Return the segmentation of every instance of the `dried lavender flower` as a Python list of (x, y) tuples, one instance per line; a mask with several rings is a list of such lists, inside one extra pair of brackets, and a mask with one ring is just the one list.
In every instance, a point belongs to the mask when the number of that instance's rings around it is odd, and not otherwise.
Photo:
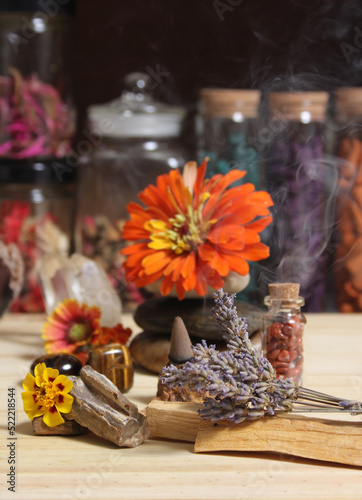
[(229, 295), (221, 289), (214, 295), (215, 305), (211, 312), (222, 329), (223, 336), (227, 343), (227, 350), (223, 352), (218, 351), (214, 345), (208, 346), (205, 340), (193, 347), (193, 358), (181, 366), (169, 365), (164, 368), (161, 374), (161, 383), (186, 388), (193, 391), (203, 391), (205, 395), (203, 409), (199, 411), (202, 418), (214, 421), (223, 420), (239, 423), (246, 419), (251, 420), (264, 416), (265, 414), (272, 415), (278, 410), (287, 411), (292, 409), (293, 400), (297, 397), (298, 386), (292, 381), (276, 379), (275, 371), (267, 359), (263, 358), (253, 346), (249, 339), (246, 320), (238, 317), (234, 301), (235, 295)]
[(347, 411), (354, 415), (362, 412), (361, 402), (349, 401), (301, 387), (291, 379), (277, 379), (275, 371), (270, 362), (259, 354), (249, 339), (246, 320), (238, 317), (237, 311), (234, 305), (235, 294), (229, 295), (221, 289), (214, 296), (215, 305), (211, 312), (222, 329), (223, 337), (227, 343), (227, 350), (223, 352), (218, 351), (215, 345), (208, 346), (204, 339), (193, 347), (193, 358), (182, 365), (178, 366), (171, 364), (163, 368), (160, 378), (162, 384), (194, 391), (200, 391), (204, 394), (203, 407), (199, 412), (202, 418), (213, 421), (226, 420), (237, 423), (247, 420), (252, 420), (279, 412), (299, 411), (303, 412), (324, 411)]

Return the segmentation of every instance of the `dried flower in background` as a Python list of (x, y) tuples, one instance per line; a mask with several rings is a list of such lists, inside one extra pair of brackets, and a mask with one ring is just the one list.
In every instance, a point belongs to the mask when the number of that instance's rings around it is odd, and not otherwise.
[(82, 254), (94, 260), (103, 267), (110, 282), (122, 299), (123, 306), (128, 309), (133, 308), (144, 301), (144, 298), (134, 284), (127, 282), (124, 268), (122, 267), (125, 257), (121, 255), (120, 251), (124, 247), (126, 242), (122, 239), (122, 233), (125, 221), (121, 219), (112, 221), (106, 215), (84, 215), (80, 221), (80, 230), (79, 247)]
[(23, 259), (24, 265), (24, 283), (19, 297), (11, 303), (11, 312), (44, 312), (44, 303), (41, 289), (38, 277), (38, 263), (42, 255), (46, 253), (61, 252), (65, 254), (69, 251), (69, 237), (58, 227), (54, 216), (50, 213), (39, 216), (32, 215), (30, 202), (17, 200), (15, 201), (3, 201), (0, 205), (0, 240), (7, 245), (12, 244), (16, 244)]
[(49, 156), (63, 158), (70, 152), (71, 144), (75, 129), (75, 114), (62, 100), (56, 88), (39, 80), (36, 74), (23, 78), (19, 71), (14, 68), (9, 68), (10, 76), (0, 76), (0, 118), (2, 124), (0, 138), (0, 156), (8, 158), (18, 159)]
[(12, 293), (12, 300), (16, 299), (19, 295), (21, 291), (22, 286), (24, 277), (24, 264), (18, 247), (15, 243), (10, 243), (6, 246), (0, 239), (0, 262), (9, 270), (10, 276), (9, 287)]
[(246, 173), (235, 169), (224, 175), (216, 175), (209, 180), (205, 178), (207, 160), (198, 169), (195, 162), (186, 163), (182, 176), (178, 169), (158, 177), (156, 186), (150, 185), (139, 194), (139, 199), (145, 204), (145, 208), (135, 203), (127, 205), (131, 220), (126, 222), (122, 237), (134, 243), (121, 252), (128, 257), (124, 265), (127, 280), (142, 288), (161, 279), (161, 295), (168, 295), (175, 285), (179, 300), (183, 299), (186, 292), (195, 290), (200, 296), (205, 296), (208, 285), (217, 290), (224, 285), (224, 279), (232, 270), (245, 277), (249, 271), (248, 261), (256, 261), (269, 257), (269, 248), (261, 242), (259, 234), (272, 220), (269, 210), (273, 203), (268, 193), (261, 191), (255, 191), (254, 184), (248, 183), (234, 187), (229, 187), (236, 181), (241, 179)]

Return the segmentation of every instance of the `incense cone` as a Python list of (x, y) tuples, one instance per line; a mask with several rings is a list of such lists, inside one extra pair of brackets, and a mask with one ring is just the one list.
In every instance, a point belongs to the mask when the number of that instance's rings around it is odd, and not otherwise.
[[(192, 344), (187, 330), (181, 317), (177, 316), (174, 320), (172, 329), (171, 340), (169, 355), (169, 361), (174, 364), (181, 365), (187, 362), (193, 357)], [(161, 379), (159, 377), (157, 396), (164, 401), (203, 401), (203, 395), (187, 388), (170, 386), (162, 383)]]
[(193, 357), (193, 352), (191, 346), (191, 341), (187, 330), (183, 321), (178, 315), (174, 320), (172, 330), (170, 350), (169, 354), (169, 358), (170, 362), (177, 364), (182, 364), (189, 360)]

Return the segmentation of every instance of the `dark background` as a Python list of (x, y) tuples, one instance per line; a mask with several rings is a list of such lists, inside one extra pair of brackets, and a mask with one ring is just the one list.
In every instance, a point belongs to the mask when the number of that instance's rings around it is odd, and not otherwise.
[(84, 119), (86, 107), (91, 104), (106, 102), (119, 96), (124, 86), (123, 79), (126, 74), (133, 71), (147, 72), (157, 82), (156, 95), (167, 102), (184, 104), (192, 111), (195, 107), (198, 89), (202, 87), (258, 88), (265, 91), (294, 89), (307, 90), (331, 90), (339, 85), (356, 86), (362, 85), (362, 2), (357, 0), (173, 0), (76, 0), (76, 76), (78, 108), (80, 113), (80, 124)]

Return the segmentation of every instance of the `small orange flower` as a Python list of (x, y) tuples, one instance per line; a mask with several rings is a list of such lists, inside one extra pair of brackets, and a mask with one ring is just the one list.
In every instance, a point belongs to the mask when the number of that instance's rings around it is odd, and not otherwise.
[(195, 290), (201, 296), (205, 295), (207, 285), (217, 289), (224, 286), (224, 278), (231, 270), (245, 276), (249, 271), (248, 261), (257, 261), (269, 257), (269, 247), (261, 243), (259, 233), (273, 220), (268, 209), (273, 203), (269, 194), (262, 191), (255, 191), (254, 185), (250, 183), (230, 188), (231, 184), (243, 177), (247, 173), (235, 169), (224, 175), (217, 174), (209, 180), (205, 179), (206, 159), (198, 169), (195, 162), (186, 163), (182, 176), (178, 169), (158, 177), (156, 186), (150, 185), (138, 195), (144, 206), (132, 202), (128, 206), (131, 220), (126, 222), (122, 237), (134, 243), (121, 251), (127, 258), (124, 264), (127, 280), (134, 283), (140, 288), (161, 279), (161, 295), (168, 295), (175, 285), (179, 300), (184, 298), (185, 292)]
[(125, 345), (129, 339), (133, 331), (129, 328), (124, 328), (120, 322), (116, 326), (112, 327), (102, 327), (100, 332), (92, 341), (92, 346), (101, 346), (112, 343), (117, 343)]

